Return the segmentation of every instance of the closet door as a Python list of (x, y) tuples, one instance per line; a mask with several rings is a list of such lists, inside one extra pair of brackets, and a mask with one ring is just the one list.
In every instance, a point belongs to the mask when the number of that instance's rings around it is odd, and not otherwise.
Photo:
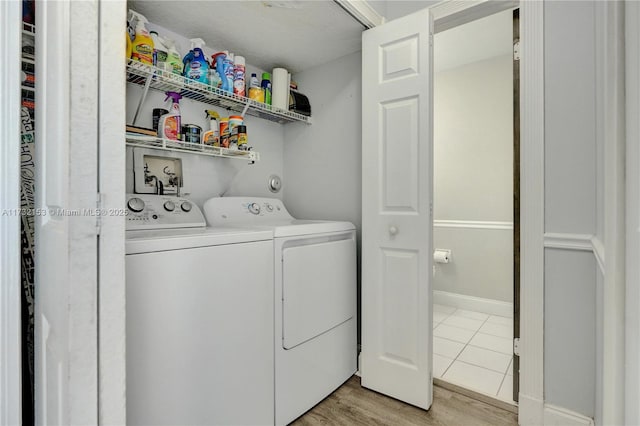
[(98, 270), (97, 251), (97, 131), (98, 1), (43, 1), (38, 3), (36, 21), (36, 214), (35, 317), (35, 410), (36, 424), (98, 424), (97, 317), (97, 274)]
[(432, 401), (432, 315), (431, 311), (432, 247), (432, 44), (433, 22), (430, 10), (426, 9), (363, 32), (363, 114), (362, 245), (362, 385), (369, 388), (428, 410)]

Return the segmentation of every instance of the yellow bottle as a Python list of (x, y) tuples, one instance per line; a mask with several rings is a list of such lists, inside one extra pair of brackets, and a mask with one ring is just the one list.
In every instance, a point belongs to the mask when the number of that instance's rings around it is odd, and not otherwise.
[(135, 37), (132, 43), (132, 59), (149, 65), (153, 65), (153, 57), (154, 45), (153, 40), (145, 26), (145, 23), (148, 23), (147, 19), (142, 15), (131, 10), (128, 12), (136, 19), (135, 30)]
[(128, 61), (131, 57), (132, 53), (132, 45), (131, 40), (129, 36), (128, 32), (126, 32), (126, 58)]

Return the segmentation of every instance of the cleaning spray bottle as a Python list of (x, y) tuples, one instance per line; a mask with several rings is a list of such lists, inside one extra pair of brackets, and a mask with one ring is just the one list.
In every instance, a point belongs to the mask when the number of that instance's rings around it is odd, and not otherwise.
[(167, 51), (167, 63), (170, 68), (174, 74), (182, 75), (183, 71), (183, 66), (182, 57), (175, 46), (175, 42), (171, 39), (165, 38), (164, 40)]
[(226, 92), (233, 92), (233, 84), (232, 81), (230, 86), (229, 81), (226, 77), (226, 69), (225, 67), (227, 63), (226, 61), (227, 51), (222, 51), (211, 56), (215, 63), (216, 70), (221, 80), (220, 89)]
[(196, 38), (191, 40), (192, 43), (190, 52), (183, 58), (184, 68), (184, 77), (209, 85), (209, 64), (201, 48), (205, 45), (204, 39)]
[(171, 106), (169, 109), (169, 113), (160, 117), (158, 127), (158, 136), (161, 138), (173, 140), (181, 140), (181, 118), (179, 102), (182, 96), (178, 93), (169, 91), (166, 95), (165, 101), (171, 99)]
[(132, 43), (132, 59), (149, 65), (153, 65), (153, 58), (154, 44), (149, 32), (144, 25), (149, 22), (144, 16), (132, 10), (129, 10), (129, 14), (135, 22), (135, 37)]
[(203, 134), (202, 143), (206, 145), (215, 146), (220, 146), (219, 139), (219, 122), (220, 118), (219, 114), (215, 111), (211, 110), (205, 110), (206, 116), (208, 120), (209, 118), (210, 129)]

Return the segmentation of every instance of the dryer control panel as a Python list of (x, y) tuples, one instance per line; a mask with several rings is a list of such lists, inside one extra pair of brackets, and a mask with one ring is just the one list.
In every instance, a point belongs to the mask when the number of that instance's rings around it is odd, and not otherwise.
[(200, 208), (194, 203), (186, 198), (171, 196), (166, 196), (146, 194), (128, 194), (126, 198), (126, 230), (134, 230), (201, 227), (206, 226), (206, 222)]
[(275, 222), (282, 222), (294, 220), (285, 207), (281, 200), (273, 198), (245, 197), (218, 197), (207, 200), (204, 204), (204, 210), (207, 220), (211, 226), (224, 225), (231, 223), (237, 224), (256, 225), (269, 225)]

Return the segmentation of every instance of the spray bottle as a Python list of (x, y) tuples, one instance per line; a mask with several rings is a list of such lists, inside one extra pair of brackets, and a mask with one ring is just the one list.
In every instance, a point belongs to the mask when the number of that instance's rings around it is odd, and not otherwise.
[(232, 81), (230, 86), (229, 81), (226, 77), (226, 60), (227, 52), (223, 51), (212, 55), (212, 59), (216, 62), (215, 63), (216, 70), (221, 80), (220, 89), (226, 92), (233, 92), (233, 85)]
[(183, 58), (184, 68), (184, 77), (209, 85), (209, 64), (201, 48), (205, 45), (204, 39), (196, 38), (191, 40), (192, 43), (190, 52)]
[(216, 111), (210, 110), (205, 110), (206, 116), (209, 121), (210, 125), (210, 129), (203, 134), (202, 143), (206, 145), (215, 146), (220, 146), (219, 139), (219, 129), (218, 125), (220, 117)]
[(182, 97), (179, 93), (170, 91), (165, 94), (167, 95), (165, 101), (171, 99), (171, 106), (169, 109), (169, 113), (160, 117), (158, 127), (158, 136), (161, 138), (173, 140), (181, 140), (181, 119), (179, 101)]
[(149, 65), (153, 65), (153, 59), (154, 45), (153, 40), (145, 26), (148, 21), (144, 16), (132, 10), (129, 10), (130, 21), (135, 21), (135, 37), (132, 43), (132, 59)]
[(172, 39), (165, 38), (164, 40), (167, 51), (167, 64), (171, 71), (175, 74), (182, 75), (183, 71), (183, 65), (182, 58), (175, 45), (175, 43)]

